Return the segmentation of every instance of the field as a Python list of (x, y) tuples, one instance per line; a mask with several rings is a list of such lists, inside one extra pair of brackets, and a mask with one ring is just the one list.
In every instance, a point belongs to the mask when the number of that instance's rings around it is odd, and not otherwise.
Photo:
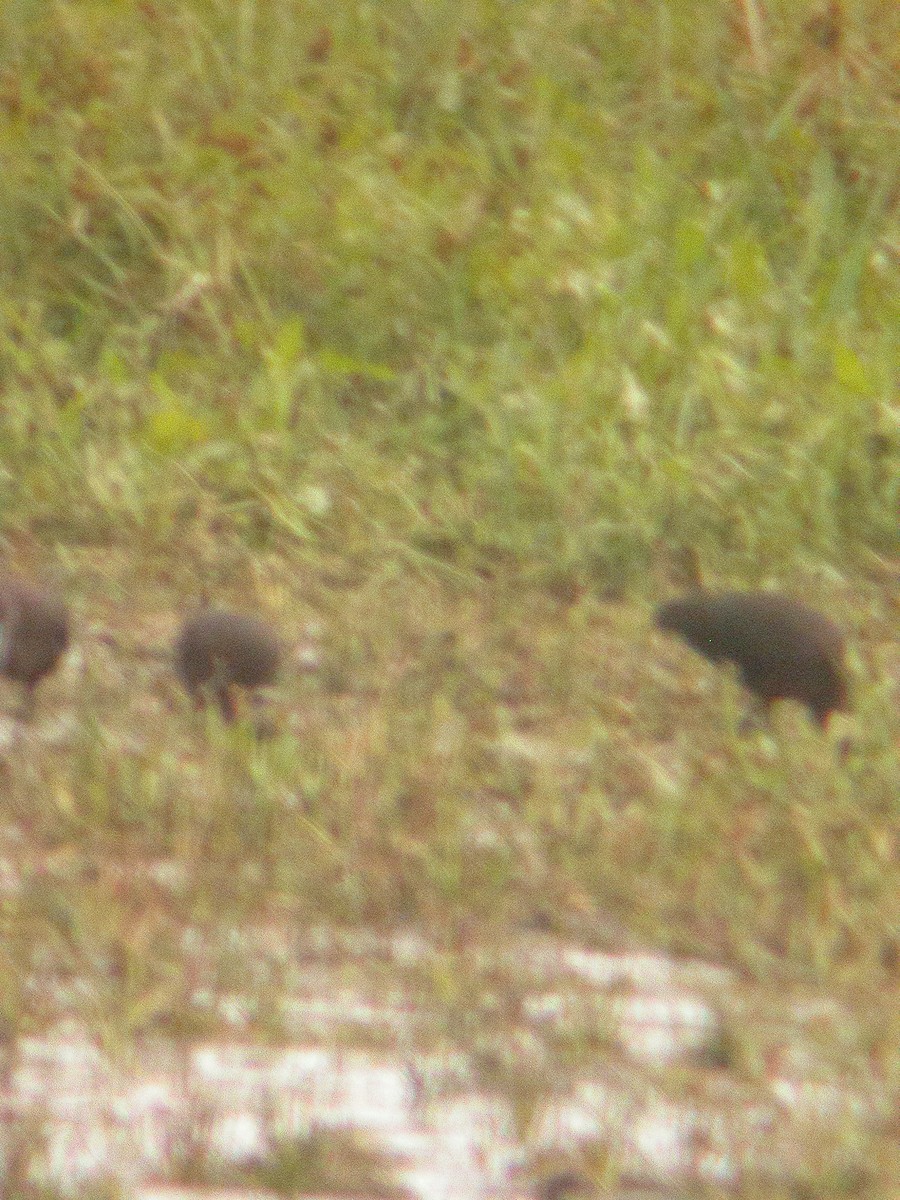
[[(55, 581), (71, 601), (77, 637), (64, 666), (40, 688), (34, 720), (17, 723), (10, 684), (0, 734), (0, 1010), (11, 1063), (28, 1039), (73, 1029), (115, 1059), (156, 1038), (179, 1046), (236, 1036), (219, 1007), (196, 993), (248, 996), (240, 1042), (269, 1047), (295, 1039), (249, 951), (228, 942), (241, 931), (325, 931), (330, 972), (359, 981), (365, 966), (340, 938), (415, 936), (428, 948), (410, 980), (386, 951), (365, 987), (429, 1014), (428, 1054), (459, 1053), (516, 1113), (516, 1139), (537, 1176), (569, 1171), (529, 1152), (535, 1113), (554, 1087), (606, 1051), (597, 1031), (547, 1043), (540, 1072), (511, 1049), (525, 985), (501, 953), (528, 933), (556, 944), (714, 964), (754, 998), (715, 1043), (716, 1068), (749, 1087), (766, 1077), (772, 1013), (797, 993), (837, 1007), (817, 1045), (828, 1074), (878, 1095), (869, 1117), (828, 1128), (833, 1141), (766, 1175), (747, 1167), (728, 1182), (685, 1174), (681, 1196), (895, 1196), (900, 1039), (898, 516), (900, 509), (900, 151), (897, 80), (900, 10), (886, 0), (613, 4), (599, 0), (385, 0), (324, 8), (297, 0), (85, 0), (77, 4), (17, 0), (0, 8), (0, 547), (9, 569)], [(847, 631), (854, 706), (823, 733), (791, 704), (748, 733), (737, 681), (653, 629), (654, 606), (693, 585), (780, 588), (825, 610)], [(231, 727), (192, 709), (164, 659), (183, 615), (205, 600), (265, 614), (291, 645), (286, 670), (267, 706)], [(282, 1175), (228, 1174), (182, 1152), (167, 1178), (188, 1184), (383, 1195), (345, 1147), (346, 1180), (315, 1165), (330, 1157), (312, 1137), (281, 1159)], [(6, 1196), (55, 1197), (68, 1181), (38, 1172), (43, 1135), (30, 1123), (7, 1124)], [(578, 1159), (583, 1186), (628, 1184), (617, 1139), (607, 1134)], [(681, 1097), (697, 1082), (683, 1064), (664, 1086)], [(113, 1167), (78, 1187), (124, 1187)]]

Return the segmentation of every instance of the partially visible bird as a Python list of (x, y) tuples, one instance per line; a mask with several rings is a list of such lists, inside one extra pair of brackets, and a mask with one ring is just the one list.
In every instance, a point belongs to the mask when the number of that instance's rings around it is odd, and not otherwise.
[(204, 608), (188, 617), (182, 625), (174, 646), (174, 667), (179, 678), (199, 708), (210, 697), (216, 700), (225, 720), (230, 721), (237, 716), (236, 687), (250, 689), (274, 683), (281, 663), (282, 651), (279, 638), (269, 625), (256, 617), (213, 608)]
[(767, 708), (777, 699), (793, 699), (805, 704), (818, 724), (825, 727), (832, 711), (847, 709), (848, 691), (844, 659), (844, 636), (838, 627), (820, 612), (783, 594), (761, 591), (708, 593), (700, 591), (664, 604), (656, 612), (656, 624), (660, 629), (680, 635), (691, 647), (713, 662), (727, 660), (737, 665), (742, 682)]
[(12, 576), (0, 577), (0, 674), (23, 685), (24, 693), (22, 710), (25, 717), (33, 710), (35, 689), (42, 678), (54, 669), (70, 643), (70, 618), (66, 603), (59, 594)]

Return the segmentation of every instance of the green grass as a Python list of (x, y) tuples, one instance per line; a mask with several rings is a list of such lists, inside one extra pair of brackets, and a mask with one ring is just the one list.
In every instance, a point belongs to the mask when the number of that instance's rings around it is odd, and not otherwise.
[[(472, 919), (497, 927), (607, 912), (650, 943), (734, 963), (764, 981), (811, 980), (861, 1003), (876, 1045), (896, 1045), (898, 656), (896, 639), (900, 223), (893, 50), (900, 18), (888, 0), (849, 0), (837, 8), (770, 2), (757, 44), (750, 44), (743, 4), (437, 3), (394, 0), (322, 11), (286, 1), (20, 3), (0, 12), (0, 534), (13, 567), (60, 576), (77, 612), (84, 662), (43, 686), (41, 720), (62, 710), (75, 724), (58, 745), (39, 737), (4, 757), (3, 820), (27, 833), (21, 866), (36, 882), (4, 903), (8, 963), (27, 963), (47, 943), (72, 967), (94, 951), (120, 964), (100, 1022), (113, 1039), (156, 1025), (190, 1026), (177, 943), (183, 921), (260, 919), (423, 924), (440, 943)], [(697, 577), (710, 584), (776, 584), (829, 610), (850, 633), (855, 712), (848, 758), (789, 708), (766, 735), (737, 736), (741, 699), (725, 676), (650, 631), (651, 605)], [(166, 644), (180, 612), (203, 596), (260, 608), (292, 638), (322, 623), (321, 670), (287, 675), (276, 706), (280, 730), (267, 742), (192, 716), (162, 667), (105, 649), (95, 636), (106, 627), (127, 643)], [(166, 856), (185, 868), (176, 899), (111, 874), (110, 862), (149, 863)], [(25, 1012), (21, 969), (0, 973), (0, 1009), (17, 1030), (43, 1020)]]
[(0, 332), (6, 389), (4, 440), (16, 463), (16, 518), (60, 539), (116, 541), (126, 528), (159, 546), (213, 504), (235, 536), (277, 545), (289, 536), (381, 560), (388, 542), (476, 570), (501, 558), (540, 580), (560, 573), (634, 587), (666, 547), (693, 546), (707, 571), (745, 576), (791, 569), (800, 555), (839, 561), (889, 549), (894, 533), (896, 427), (890, 413), (897, 356), (896, 153), (887, 63), (876, 54), (894, 17), (889, 5), (848, 5), (839, 52), (819, 52), (798, 13), (773, 20), (770, 72), (751, 70), (733, 4), (708, 5), (702, 24), (663, 5), (628, 18), (600, 5), (496, 6), (491, 20), (477, 6), (385, 5), (322, 26), (287, 4), (186, 7), (94, 4), (6, 21), (2, 268), (9, 278)]

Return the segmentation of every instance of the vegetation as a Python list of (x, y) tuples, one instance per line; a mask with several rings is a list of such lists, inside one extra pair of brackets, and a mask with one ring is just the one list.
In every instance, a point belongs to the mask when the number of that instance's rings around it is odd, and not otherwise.
[[(22, 835), (8, 852), (23, 885), (4, 899), (0, 1008), (15, 1032), (40, 1026), (54, 1014), (25, 1001), (28, 965), (49, 954), (67, 969), (112, 962), (95, 1017), (111, 1038), (157, 1027), (192, 1029), (179, 933), (185, 922), (416, 923), (443, 945), (459, 930), (611, 917), (648, 944), (736, 965), (776, 988), (788, 979), (827, 988), (856, 1006), (887, 1094), (897, 1087), (899, 654), (896, 637), (900, 323), (896, 63), (900, 10), (886, 0), (616, 4), (595, 0), (384, 0), (324, 8), (294, 0), (85, 0), (77, 4), (19, 1), (0, 8), (0, 528), (10, 566), (61, 579), (78, 615), (79, 649), (39, 694), (37, 723), (6, 739), (0, 821)], [(696, 580), (717, 585), (777, 585), (825, 610), (850, 633), (855, 713), (829, 739), (788, 705), (768, 731), (740, 735), (741, 693), (720, 673), (650, 629), (653, 605)], [(168, 646), (183, 612), (203, 597), (264, 613), (299, 647), (274, 703), (272, 737), (193, 713), (170, 673), (141, 650)], [(888, 1193), (898, 1160), (883, 1141), (869, 1151), (872, 1197)], [(162, 896), (146, 870), (161, 859), (184, 868), (185, 888)], [(449, 972), (429, 984), (450, 1012), (459, 1004)]]

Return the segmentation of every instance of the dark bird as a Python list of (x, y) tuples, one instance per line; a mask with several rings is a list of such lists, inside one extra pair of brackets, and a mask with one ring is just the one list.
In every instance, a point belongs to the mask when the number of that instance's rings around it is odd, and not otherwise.
[(0, 674), (24, 686), (23, 715), (28, 715), (33, 708), (35, 687), (44, 676), (54, 669), (70, 643), (70, 621), (67, 606), (59, 595), (16, 578), (8, 576), (0, 580)]
[(775, 699), (794, 699), (806, 705), (817, 722), (824, 728), (832, 711), (845, 709), (848, 702), (843, 633), (827, 617), (804, 604), (782, 594), (765, 592), (698, 592), (664, 604), (656, 612), (656, 624), (662, 630), (680, 635), (691, 647), (713, 662), (730, 661), (738, 667), (742, 683), (768, 708)]
[(239, 687), (249, 689), (267, 685), (276, 680), (282, 653), (279, 638), (268, 625), (255, 617), (207, 607), (193, 614), (182, 625), (174, 647), (174, 665), (180, 680), (199, 708), (210, 696), (217, 701), (225, 720), (232, 721), (237, 714), (235, 689)]

